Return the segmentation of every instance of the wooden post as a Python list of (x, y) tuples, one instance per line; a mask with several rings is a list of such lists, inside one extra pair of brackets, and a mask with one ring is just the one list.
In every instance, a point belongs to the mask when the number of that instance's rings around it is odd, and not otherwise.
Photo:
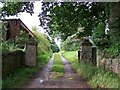
[(78, 52), (78, 63), (80, 63), (80, 49)]
[(92, 47), (92, 63), (95, 65), (97, 65), (96, 56), (96, 48), (94, 47)]

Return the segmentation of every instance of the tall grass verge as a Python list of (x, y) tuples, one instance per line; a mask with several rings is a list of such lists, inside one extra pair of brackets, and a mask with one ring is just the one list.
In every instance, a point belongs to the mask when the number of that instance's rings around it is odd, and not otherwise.
[(81, 62), (80, 64), (78, 63), (77, 58), (77, 53), (76, 51), (72, 51), (70, 52), (64, 52), (62, 53), (65, 58), (70, 62), (72, 67), (79, 75), (88, 80), (88, 83), (92, 86), (90, 87), (97, 88), (95, 87), (110, 88), (120, 88), (120, 79), (118, 75), (111, 72), (112, 71), (105, 70), (101, 67), (94, 66), (88, 63)]

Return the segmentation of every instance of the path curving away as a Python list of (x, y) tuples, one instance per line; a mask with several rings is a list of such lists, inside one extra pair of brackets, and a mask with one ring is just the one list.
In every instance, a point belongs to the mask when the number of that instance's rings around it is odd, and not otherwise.
[(54, 53), (52, 57), (46, 66), (44, 67), (42, 71), (37, 73), (32, 79), (30, 79), (28, 83), (24, 86), (21, 88), (25, 90), (25, 88), (85, 88), (90, 89), (90, 88), (86, 81), (82, 78), (76, 73), (71, 69), (70, 64), (60, 53), (61, 60), (63, 61), (64, 69), (64, 73), (63, 77), (55, 79), (52, 78), (53, 72), (52, 74), (51, 70), (54, 60)]

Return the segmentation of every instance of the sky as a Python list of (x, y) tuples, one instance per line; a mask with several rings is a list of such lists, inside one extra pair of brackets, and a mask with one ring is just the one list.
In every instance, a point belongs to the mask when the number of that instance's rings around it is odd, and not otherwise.
[(32, 30), (32, 26), (37, 26), (37, 28), (40, 28), (38, 29), (42, 31), (40, 32), (44, 32), (43, 28), (38, 25), (40, 24), (39, 17), (38, 16), (41, 11), (42, 11), (41, 8), (42, 3), (39, 1), (35, 1), (34, 6), (34, 14), (31, 16), (30, 14), (25, 12), (21, 13), (18, 14), (18, 17), (14, 16), (5, 17), (8, 18), (20, 18), (26, 25), (30, 30)]
[[(44, 33), (45, 31), (42, 27), (38, 26), (40, 25), (39, 17), (38, 16), (40, 12), (42, 12), (41, 8), (42, 4), (41, 1), (35, 1), (34, 6), (34, 14), (32, 16), (28, 13), (24, 12), (25, 13), (20, 13), (19, 12), (18, 17), (14, 16), (6, 17), (7, 18), (20, 18), (27, 27), (31, 30), (32, 30), (32, 27), (35, 26), (38, 28), (38, 31)], [(55, 39), (55, 41), (59, 48), (60, 48), (60, 42), (61, 44), (60, 40)], [(3, 6), (1, 4), (0, 2), (0, 6)]]
[(36, 1), (34, 4), (34, 14), (32, 16), (28, 13), (23, 12), (25, 13), (21, 13), (20, 18), (31, 30), (32, 28), (32, 26), (36, 26), (40, 28), (41, 29), (43, 29), (39, 26), (40, 24), (39, 17), (38, 16), (41, 11), (42, 11), (41, 8), (42, 3), (40, 1)]

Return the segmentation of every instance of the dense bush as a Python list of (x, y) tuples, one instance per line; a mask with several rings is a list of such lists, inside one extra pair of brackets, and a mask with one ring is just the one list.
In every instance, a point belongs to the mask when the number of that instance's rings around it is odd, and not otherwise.
[(21, 30), (20, 29), (19, 37), (18, 35), (15, 39), (15, 43), (17, 46), (18, 47), (22, 49), (24, 49), (27, 41), (29, 40), (29, 36), (25, 31)]
[(3, 52), (6, 51), (14, 51), (19, 49), (21, 48), (17, 48), (19, 47), (15, 44), (13, 39), (10, 39), (6, 41), (3, 40), (1, 44), (1, 48)]
[(51, 47), (50, 41), (47, 36), (48, 35), (46, 35), (42, 33), (36, 32), (38, 31), (33, 31), (33, 32), (35, 35), (37, 43), (37, 51), (38, 57), (43, 57), (40, 59), (47, 57), (51, 57), (52, 52)]
[(106, 34), (105, 31), (105, 24), (101, 22), (101, 23), (98, 24), (98, 25), (93, 32), (92, 37), (92, 39), (94, 43), (99, 49), (103, 50), (104, 48), (108, 48), (110, 44), (109, 38), (109, 34)]
[[(111, 30), (107, 31), (107, 33), (105, 33), (105, 24), (101, 22), (100, 22), (93, 32), (92, 37), (92, 39), (94, 43), (98, 48), (99, 50), (104, 51), (102, 50), (106, 49), (106, 52), (111, 56), (117, 57), (115, 56), (119, 55), (120, 45), (119, 38), (120, 40), (120, 34), (119, 36), (120, 32), (119, 34), (119, 28), (120, 24), (118, 20), (117, 20), (113, 22), (112, 23), (109, 29)], [(119, 17), (118, 19), (120, 19)]]
[[(116, 31), (119, 29), (115, 29), (117, 30), (113, 32), (114, 31), (110, 31), (113, 29), (110, 29), (109, 32), (108, 30), (106, 34), (105, 32), (105, 24), (101, 22), (101, 23), (98, 24), (98, 25), (93, 32), (92, 37), (92, 39), (95, 45), (98, 49), (102, 51), (106, 50), (106, 53), (110, 55), (108, 56), (115, 57), (119, 54), (120, 46), (119, 48), (120, 44), (119, 40), (120, 36), (118, 34), (120, 33)], [(117, 35), (113, 35), (116, 34), (117, 33)]]
[(58, 52), (60, 51), (59, 47), (54, 43), (53, 44), (52, 42), (51, 47), (53, 53)]
[(23, 50), (25, 49), (25, 45), (26, 43), (29, 39), (29, 35), (26, 33), (24, 32), (26, 31), (20, 30), (20, 32), (19, 36), (16, 36), (15, 39), (9, 38), (11, 39), (6, 40), (6, 36), (7, 32), (6, 34), (7, 30), (6, 26), (4, 22), (2, 22), (2, 28), (0, 28), (0, 31), (2, 35), (0, 39), (0, 41), (2, 41), (0, 45), (1, 46), (0, 49), (3, 51), (10, 51)]

